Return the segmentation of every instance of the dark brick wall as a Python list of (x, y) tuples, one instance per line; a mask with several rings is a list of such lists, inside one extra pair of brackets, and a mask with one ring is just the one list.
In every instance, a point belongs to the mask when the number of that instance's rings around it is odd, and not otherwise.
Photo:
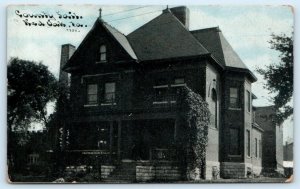
[(255, 119), (258, 124), (262, 127), (264, 131), (263, 136), (263, 143), (262, 164), (263, 168), (265, 172), (272, 172), (278, 169), (282, 172), (283, 158), (283, 140), (282, 125), (279, 125), (274, 122), (274, 118), (275, 112), (273, 107), (271, 106), (267, 106), (269, 107), (258, 107), (256, 108)]
[[(228, 73), (222, 74), (222, 93), (221, 110), (223, 117), (221, 117), (221, 121), (222, 125), (221, 129), (220, 154), (220, 161), (225, 162), (244, 162), (244, 141), (245, 123), (244, 100), (244, 85), (245, 79), (243, 75)], [(230, 146), (230, 128), (239, 129), (239, 154), (233, 156), (229, 154)], [(229, 108), (230, 96), (230, 87), (235, 87), (239, 89), (240, 104), (239, 108)]]

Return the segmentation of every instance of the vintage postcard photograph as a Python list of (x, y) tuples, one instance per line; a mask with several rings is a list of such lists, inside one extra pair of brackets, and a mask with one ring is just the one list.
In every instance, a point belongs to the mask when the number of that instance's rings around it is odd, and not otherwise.
[(7, 179), (9, 183), (213, 183), (288, 183), (293, 181), (293, 52), (294, 8), (287, 5), (266, 6), (262, 5), (251, 6), (207, 5), (196, 6), (174, 5), (40, 5), (9, 5), (7, 10)]

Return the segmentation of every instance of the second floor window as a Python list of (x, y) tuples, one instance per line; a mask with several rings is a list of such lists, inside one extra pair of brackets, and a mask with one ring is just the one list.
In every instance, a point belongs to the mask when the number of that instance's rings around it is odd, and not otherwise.
[(105, 62), (107, 59), (107, 50), (105, 45), (101, 45), (100, 48), (100, 62)]
[(230, 88), (230, 102), (229, 106), (232, 108), (240, 108), (239, 96), (239, 92), (238, 88)]
[(110, 83), (105, 83), (105, 90), (104, 99), (106, 103), (114, 103), (115, 101), (115, 95), (116, 89), (115, 82), (108, 82)]
[(246, 91), (246, 101), (247, 111), (250, 112), (251, 112), (251, 95), (249, 91)]
[(88, 84), (87, 87), (87, 104), (91, 105), (92, 104), (97, 104), (98, 89), (97, 84)]

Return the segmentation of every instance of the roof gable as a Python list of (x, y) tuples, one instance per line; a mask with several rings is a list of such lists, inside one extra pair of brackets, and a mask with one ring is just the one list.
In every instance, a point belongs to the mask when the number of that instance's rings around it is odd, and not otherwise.
[(104, 22), (100, 19), (97, 19), (94, 24), (92, 28), (85, 37), (67, 63), (64, 67), (64, 69), (71, 67), (76, 65), (77, 60), (79, 60), (86, 55), (84, 55), (88, 49), (89, 43), (94, 43), (95, 41), (96, 35), (99, 35), (99, 31), (101, 30), (107, 33), (120, 47), (127, 54), (130, 59), (137, 60), (137, 58), (127, 39), (125, 35), (124, 35), (116, 29)]
[(131, 33), (127, 36), (138, 58), (142, 61), (148, 60), (163, 59), (181, 57), (194, 56), (208, 54), (208, 52), (195, 38), (184, 26), (173, 14), (166, 10), (162, 14)]

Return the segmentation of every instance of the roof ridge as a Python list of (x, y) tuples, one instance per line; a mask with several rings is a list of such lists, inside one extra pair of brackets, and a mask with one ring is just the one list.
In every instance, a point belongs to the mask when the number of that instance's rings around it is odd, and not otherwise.
[(197, 40), (193, 34), (191, 34), (191, 33), (184, 25), (172, 12), (167, 12), (167, 14), (171, 14), (176, 21), (180, 23), (180, 24), (195, 41), (197, 43), (205, 50), (206, 50), (208, 54), (210, 52)]
[(193, 33), (200, 32), (204, 32), (212, 30), (217, 30), (215, 31), (221, 32), (220, 28), (218, 27), (220, 26), (216, 26), (216, 27), (205, 28), (193, 30), (189, 32)]
[(161, 13), (161, 14), (152, 19), (146, 23), (137, 28), (125, 36), (129, 36), (136, 31), (137, 31), (149, 24), (160, 17), (163, 13), (164, 15), (164, 12)]

